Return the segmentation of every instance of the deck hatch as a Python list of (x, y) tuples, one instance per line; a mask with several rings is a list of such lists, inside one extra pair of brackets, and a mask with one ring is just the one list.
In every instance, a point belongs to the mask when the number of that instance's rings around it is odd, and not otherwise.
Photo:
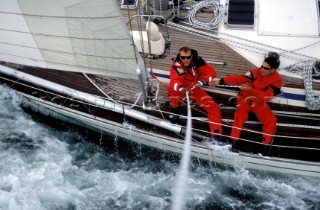
[(230, 0), (226, 2), (226, 19), (225, 24), (229, 27), (252, 28), (254, 27), (255, 7), (255, 1), (253, 0)]
[(136, 8), (138, 4), (138, 0), (122, 0), (121, 3), (121, 8), (124, 9), (134, 9)]

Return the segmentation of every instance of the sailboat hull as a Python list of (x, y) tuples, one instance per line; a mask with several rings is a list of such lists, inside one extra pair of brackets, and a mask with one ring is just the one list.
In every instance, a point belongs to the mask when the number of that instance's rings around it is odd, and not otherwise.
[[(191, 154), (193, 158), (198, 158), (222, 165), (227, 165), (235, 167), (244, 167), (248, 169), (252, 169), (278, 173), (280, 173), (307, 176), (320, 177), (320, 164), (316, 162), (310, 162), (278, 158), (258, 156), (256, 155), (242, 152), (238, 153), (230, 153), (227, 148), (221, 149), (220, 145), (215, 148), (211, 149), (200, 143), (193, 143), (191, 149)], [(58, 113), (93, 128), (98, 132), (102, 131), (128, 140), (147, 146), (159, 149), (159, 150), (182, 154), (184, 144), (183, 140), (176, 138), (158, 134), (159, 133), (148, 132), (133, 127), (129, 128), (121, 123), (116, 123), (112, 121), (101, 118), (61, 106), (25, 94), (21, 94), (35, 104), (40, 105), (41, 109), (46, 109), (47, 114), (49, 114), (48, 110), (50, 110), (54, 113)]]
[[(33, 4), (28, 1), (8, 0), (0, 7), (4, 18), (0, 19), (1, 38), (0, 59), (0, 82), (11, 87), (38, 107), (42, 107), (52, 113), (58, 113), (92, 128), (98, 132), (102, 131), (140, 144), (175, 153), (182, 153), (185, 120), (183, 115), (179, 123), (172, 126), (167, 119), (171, 111), (166, 92), (172, 58), (177, 56), (179, 48), (186, 45), (198, 51), (200, 56), (214, 67), (219, 78), (234, 74), (242, 74), (261, 65), (265, 52), (272, 50), (282, 54), (281, 58), (286, 59), (289, 52), (294, 55), (308, 51), (312, 54), (293, 62), (301, 62), (319, 57), (309, 56), (318, 53), (318, 38), (310, 37), (303, 47), (297, 44), (308, 39), (293, 36), (263, 36), (272, 39), (272, 44), (277, 44), (273, 39), (286, 43), (286, 46), (268, 48), (264, 45), (249, 51), (253, 53), (253, 61), (239, 51), (240, 47), (246, 51), (248, 46), (239, 42), (235, 42), (234, 38), (254, 39), (249, 34), (264, 42), (261, 35), (256, 33), (256, 28), (239, 30), (227, 29), (236, 33), (231, 39), (223, 29), (224, 24), (220, 24), (219, 29), (214, 31), (191, 27), (186, 18), (190, 8), (183, 6), (179, 12), (182, 17), (175, 17), (175, 23), (170, 20), (154, 19), (162, 35), (166, 34), (165, 40), (162, 44), (165, 50), (161, 56), (139, 54), (130, 34), (134, 30), (145, 33), (147, 20), (153, 19), (139, 14), (142, 8), (135, 10), (119, 10), (120, 1), (97, 0), (51, 1), (41, 4)], [(320, 148), (319, 125), (320, 111), (311, 111), (306, 108), (304, 101), (304, 83), (300, 78), (283, 75), (283, 93), (273, 99), (270, 105), (278, 118), (277, 131), (268, 154), (271, 158), (257, 155), (261, 147), (261, 124), (251, 112), (241, 134), (239, 144), (240, 153), (236, 154), (228, 151), (228, 146), (221, 148), (215, 146), (211, 148), (200, 141), (210, 136), (206, 114), (200, 107), (194, 106), (193, 116), (201, 120), (193, 120), (193, 136), (192, 153), (194, 157), (225, 165), (292, 174), (311, 176), (319, 176)], [(223, 137), (229, 137), (233, 119), (236, 92), (226, 89), (214, 89), (207, 87), (205, 89), (221, 107), (223, 119)], [(155, 96), (144, 99), (152, 102), (155, 108), (147, 110), (138, 106), (142, 104), (138, 96), (144, 88), (143, 82), (147, 77), (149, 82), (148, 96)], [(201, 19), (211, 22), (212, 12), (201, 12)], [(150, 12), (149, 4), (139, 4), (146, 12)], [(174, 13), (172, 5), (167, 4), (170, 14), (168, 18)], [(314, 90), (319, 90), (320, 83), (313, 83)], [(138, 83), (136, 72), (143, 72)], [(258, 27), (269, 31), (260, 21)], [(156, 84), (151, 84), (150, 74), (154, 81), (158, 80)], [(275, 6), (264, 1), (266, 7)], [(285, 24), (286, 27), (293, 28), (291, 24)], [(287, 40), (293, 40), (293, 47)], [(255, 14), (253, 18), (263, 17)], [(245, 33), (244, 37), (237, 36)], [(146, 68), (151, 69), (149, 74)], [(310, 0), (313, 4), (318, 2)], [(313, 11), (315, 7), (310, 4)]]
[[(67, 91), (58, 91), (57, 89), (60, 85), (38, 78), (41, 82), (36, 85), (36, 81), (32, 81), (36, 77), (20, 72), (14, 73), (16, 70), (8, 68), (11, 75), (6, 75), (2, 72), (1, 83), (10, 85), (20, 94), (24, 96), (32, 104), (36, 104), (32, 107), (42, 107), (37, 110), (47, 115), (52, 115), (52, 113), (58, 113), (74, 121), (92, 128), (98, 132), (103, 132), (126, 139), (143, 145), (152, 147), (161, 150), (181, 154), (183, 150), (183, 139), (179, 138), (178, 131), (172, 130), (166, 133), (164, 128), (146, 130), (138, 123), (133, 126), (128, 126), (124, 121), (124, 114), (108, 109), (104, 109), (101, 111), (98, 104), (88, 103), (88, 99), (84, 99), (84, 95), (80, 92), (73, 94), (78, 91), (65, 87), (62, 89)], [(290, 159), (271, 157), (265, 157), (244, 152), (236, 153), (230, 153), (227, 146), (222, 147), (216, 146), (211, 148), (200, 142), (193, 142), (192, 146), (191, 153), (194, 158), (198, 158), (223, 165), (229, 165), (235, 167), (244, 167), (251, 169), (299, 175), (320, 177), (320, 163), (311, 161), (302, 161)], [(85, 104), (86, 109), (81, 108), (81, 103)], [(26, 83), (33, 84), (37, 88), (29, 86)], [(36, 95), (32, 95), (36, 88), (38, 92)], [(16, 77), (15, 80), (9, 80), (9, 77)], [(98, 114), (105, 111), (105, 115)], [(97, 101), (102, 100), (98, 96)], [(56, 96), (60, 95), (61, 100)], [(156, 123), (160, 124), (161, 119)], [(54, 92), (61, 92), (59, 93), (51, 94)], [(141, 111), (140, 115), (145, 115)], [(18, 74), (20, 78), (17, 80)], [(139, 115), (139, 111), (135, 111)], [(135, 122), (140, 121), (141, 125), (141, 119)], [(171, 127), (176, 127), (172, 124)], [(44, 94), (41, 95), (42, 90)], [(45, 112), (40, 110), (46, 110)]]

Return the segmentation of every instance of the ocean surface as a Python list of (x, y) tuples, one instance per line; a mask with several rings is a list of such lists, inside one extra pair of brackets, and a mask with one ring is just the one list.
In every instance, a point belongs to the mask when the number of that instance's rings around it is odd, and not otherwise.
[[(44, 119), (36, 114), (22, 109), (21, 104), (25, 103), (23, 99), (6, 87), (0, 86), (0, 209), (18, 210), (23, 209), (37, 210), (44, 209), (81, 209), (85, 210), (94, 209), (170, 209), (179, 163), (178, 158), (172, 158), (167, 154), (155, 158), (144, 151), (141, 146), (127, 147), (132, 148), (130, 152), (123, 146), (117, 146), (117, 138), (90, 134), (86, 129), (62, 123), (54, 123), (55, 119)], [(225, 168), (210, 164), (204, 164), (193, 160), (186, 185), (184, 209), (320, 209), (320, 179), (283, 175), (252, 171), (241, 168)], [(100, 144), (105, 141), (114, 142), (112, 148)]]

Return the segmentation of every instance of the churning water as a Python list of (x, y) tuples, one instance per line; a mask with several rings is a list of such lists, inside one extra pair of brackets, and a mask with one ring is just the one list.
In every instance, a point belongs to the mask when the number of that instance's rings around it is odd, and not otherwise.
[[(120, 149), (110, 150), (106, 148), (102, 149), (99, 144), (95, 144), (89, 135), (84, 135), (83, 130), (62, 124), (58, 126), (53, 126), (40, 120), (26, 112), (20, 106), (23, 100), (7, 88), (0, 86), (0, 209), (28, 209), (32, 210), (47, 209), (170, 209), (172, 204), (172, 196), (174, 189), (179, 162), (168, 160), (168, 158), (150, 158), (140, 150), (132, 151), (135, 155), (124, 155)], [(292, 176), (279, 175), (250, 171), (240, 168), (235, 169), (218, 167), (214, 165), (203, 164), (193, 161), (191, 166), (187, 180), (188, 187), (185, 193), (185, 209), (320, 209), (320, 183), (318, 179)], [(112, 140), (105, 137), (102, 141)]]

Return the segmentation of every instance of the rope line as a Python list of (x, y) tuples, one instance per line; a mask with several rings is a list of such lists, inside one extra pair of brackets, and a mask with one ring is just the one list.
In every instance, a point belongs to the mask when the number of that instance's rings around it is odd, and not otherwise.
[[(191, 6), (191, 8), (188, 13), (189, 21), (193, 27), (201, 29), (209, 30), (213, 30), (217, 28), (218, 28), (219, 25), (223, 18), (223, 12), (221, 7), (217, 2), (213, 1), (202, 1), (198, 3)], [(207, 8), (211, 10), (215, 16), (213, 20), (208, 23), (204, 23), (197, 20), (196, 17), (197, 12), (204, 8)]]
[(307, 108), (311, 110), (320, 110), (320, 96), (315, 96), (313, 92), (312, 83), (312, 72), (313, 66), (315, 62), (313, 61), (307, 61), (305, 66), (304, 69), (304, 84), (306, 95), (305, 103)]

